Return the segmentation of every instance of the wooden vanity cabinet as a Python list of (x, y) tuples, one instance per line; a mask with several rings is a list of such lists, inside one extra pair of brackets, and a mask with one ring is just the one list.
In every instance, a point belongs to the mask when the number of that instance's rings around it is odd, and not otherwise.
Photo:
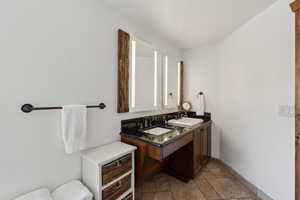
[(133, 138), (122, 136), (121, 141), (125, 143), (130, 144), (137, 147), (137, 151), (135, 153), (136, 161), (135, 165), (136, 171), (136, 182), (141, 185), (144, 181), (152, 176), (156, 173), (162, 170), (167, 173), (179, 179), (187, 182), (195, 177), (198, 173), (208, 162), (211, 156), (211, 122), (206, 122), (199, 127), (192, 130), (175, 141), (164, 146), (158, 146)]
[(203, 163), (206, 165), (209, 161), (211, 157), (211, 147), (212, 149), (211, 140), (211, 135), (212, 137), (211, 132), (212, 128), (211, 123), (209, 125), (205, 127), (204, 132), (205, 130), (205, 134), (206, 136), (205, 141), (207, 141), (205, 149), (204, 158)]
[(189, 172), (192, 165), (189, 164), (187, 168), (185, 165), (191, 160), (192, 155), (192, 151), (187, 149), (188, 144), (192, 144), (193, 138), (193, 134), (186, 134), (179, 139), (174, 142), (162, 147), (157, 146), (141, 141), (135, 139), (122, 137), (121, 140), (122, 142), (133, 145), (137, 147), (136, 156), (137, 160), (136, 165), (136, 178), (137, 176), (136, 183), (144, 183), (145, 180), (161, 170), (166, 167), (166, 165), (170, 164), (169, 170), (173, 170), (174, 174), (180, 174), (183, 178), (188, 177), (187, 179), (191, 177), (191, 175), (186, 175), (187, 170)]
[(194, 130), (193, 133), (193, 166), (193, 172), (194, 176), (201, 168), (202, 152), (202, 135), (203, 129), (197, 128), (199, 129)]
[(209, 147), (208, 149), (209, 143), (209, 134), (208, 127), (207, 127), (203, 129), (202, 129), (200, 133), (201, 137), (200, 136), (201, 140), (201, 157), (200, 161), (201, 165), (203, 165), (207, 164), (208, 161), (210, 157), (209, 152)]
[(166, 170), (170, 174), (177, 178), (187, 182), (191, 179), (193, 179), (208, 162), (211, 157), (211, 122), (208, 122), (195, 129), (194, 128), (191, 134), (193, 138), (191, 142), (181, 148), (169, 157)]
[(211, 157), (211, 123), (208, 124), (195, 129), (193, 132), (193, 169), (194, 177), (200, 170), (200, 169), (206, 165)]

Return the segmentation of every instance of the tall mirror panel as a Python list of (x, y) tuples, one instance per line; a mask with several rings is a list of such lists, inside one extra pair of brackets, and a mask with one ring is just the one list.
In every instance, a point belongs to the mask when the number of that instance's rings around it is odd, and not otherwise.
[(181, 93), (181, 66), (179, 61), (175, 58), (171, 56), (165, 55), (167, 56), (164, 56), (163, 80), (164, 88), (164, 96), (163, 94), (164, 100), (164, 107), (168, 109), (173, 108), (177, 108), (180, 102)]
[(132, 37), (131, 40), (131, 45), (130, 52), (131, 57), (130, 62), (130, 70), (129, 77), (130, 87), (129, 91), (130, 97), (130, 105), (129, 112), (149, 111), (157, 109), (158, 103), (158, 52), (152, 46), (145, 42), (136, 38)]

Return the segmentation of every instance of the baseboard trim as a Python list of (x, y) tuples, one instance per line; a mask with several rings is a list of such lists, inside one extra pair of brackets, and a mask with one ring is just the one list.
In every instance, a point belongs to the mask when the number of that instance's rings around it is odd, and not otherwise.
[(251, 191), (258, 197), (262, 200), (275, 200), (272, 198), (256, 186), (250, 182), (236, 171), (221, 160), (216, 158), (212, 158), (212, 160), (214, 160), (220, 163), (238, 180), (246, 187)]

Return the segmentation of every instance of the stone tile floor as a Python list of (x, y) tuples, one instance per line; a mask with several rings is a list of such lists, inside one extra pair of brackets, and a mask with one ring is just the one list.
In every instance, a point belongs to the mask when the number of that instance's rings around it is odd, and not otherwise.
[(152, 179), (147, 181), (141, 186), (136, 186), (136, 195), (135, 193), (136, 200), (260, 200), (255, 195), (255, 194), (248, 190), (245, 186), (232, 176), (228, 170), (220, 163), (216, 161), (210, 161), (206, 167), (197, 175), (195, 179), (185, 183), (174, 178), (166, 174), (162, 173), (155, 175)]

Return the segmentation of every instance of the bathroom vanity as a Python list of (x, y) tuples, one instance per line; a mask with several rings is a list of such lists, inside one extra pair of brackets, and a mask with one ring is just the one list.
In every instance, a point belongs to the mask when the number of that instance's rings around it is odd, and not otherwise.
[[(121, 126), (121, 141), (136, 146), (137, 148), (135, 160), (137, 182), (142, 182), (153, 174), (162, 170), (176, 177), (185, 181), (192, 179), (199, 170), (206, 164), (210, 157), (211, 153), (211, 124), (210, 117), (200, 116), (204, 118), (204, 122), (192, 127), (181, 127), (172, 125), (167, 123), (168, 120), (178, 119), (182, 119), (184, 112), (178, 112), (127, 120), (123, 120)], [(118, 102), (117, 109), (118, 113), (128, 113), (156, 111), (164, 110), (164, 112), (182, 110), (183, 100), (183, 77), (184, 65), (178, 56), (159, 48), (159, 45), (152, 44), (151, 41), (145, 41), (133, 34), (120, 30), (118, 32)], [(189, 113), (185, 112), (184, 115), (188, 117), (186, 121), (191, 121), (191, 118), (198, 118), (195, 113)]]
[[(145, 119), (142, 118), (122, 121), (122, 129), (121, 138), (122, 142), (137, 146), (135, 165), (136, 165), (136, 180), (138, 183), (142, 183), (154, 174), (162, 170), (171, 175), (184, 181), (187, 181), (194, 178), (197, 173), (204, 167), (211, 157), (211, 120), (206, 120), (202, 123), (196, 126), (188, 128), (172, 126), (154, 121), (146, 128), (133, 128), (133, 123), (140, 124), (144, 120), (152, 120), (150, 116)], [(153, 128), (154, 127), (161, 127), (164, 129), (169, 129), (170, 131), (164, 134), (156, 136), (154, 135), (145, 133), (145, 131)], [(128, 124), (131, 124), (131, 129), (128, 129)], [(173, 114), (168, 114), (170, 118)], [(158, 116), (153, 116), (151, 117), (155, 118)]]

